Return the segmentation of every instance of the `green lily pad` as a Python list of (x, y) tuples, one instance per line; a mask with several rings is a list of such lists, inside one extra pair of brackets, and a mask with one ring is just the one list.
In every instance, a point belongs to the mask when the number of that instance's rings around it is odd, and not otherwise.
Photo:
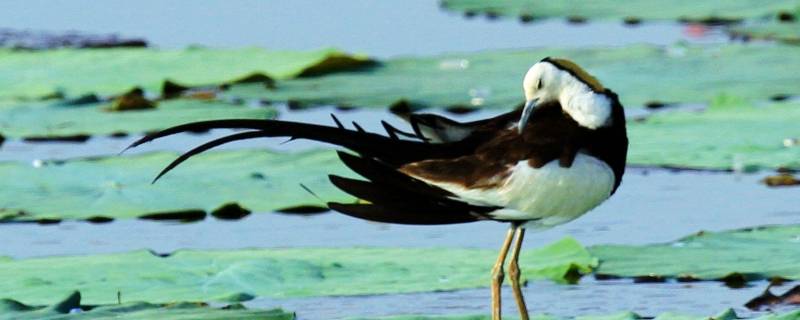
[(193, 218), (201, 218), (208, 212), (231, 201), (253, 211), (266, 212), (303, 205), (324, 206), (323, 202), (303, 190), (299, 184), (305, 185), (327, 201), (347, 201), (349, 197), (330, 186), (327, 176), (328, 172), (347, 176), (348, 170), (341, 165), (335, 153), (331, 150), (296, 153), (273, 153), (265, 151), (249, 150), (245, 151), (230, 151), (202, 154), (165, 176), (156, 184), (149, 183), (164, 166), (177, 157), (175, 153), (155, 153), (125, 157), (115, 157), (50, 163), (40, 167), (13, 162), (0, 164), (0, 173), (3, 177), (0, 193), (0, 220), (83, 219), (98, 217), (126, 218), (148, 216), (156, 218), (153, 214), (174, 212), (180, 220), (182, 214), (188, 214)]
[(628, 123), (630, 142), (628, 161), (633, 164), (718, 169), (734, 169), (746, 171), (762, 168), (800, 168), (800, 147), (784, 146), (784, 140), (800, 137), (800, 103), (794, 102), (774, 103), (764, 106), (753, 106), (747, 103), (728, 105), (713, 105), (704, 112), (673, 112), (654, 115), (641, 122), (633, 121)]
[(136, 48), (117, 48), (97, 50), (66, 49), (37, 51), (18, 51), (0, 48), (0, 98), (11, 98), (38, 97), (60, 92), (70, 96), (77, 96), (89, 93), (108, 95), (118, 94), (135, 86), (140, 86), (147, 90), (157, 91), (165, 80), (169, 79), (185, 85), (211, 85), (233, 82), (258, 75), (281, 79), (307, 75), (316, 75), (360, 68), (375, 63), (364, 56), (346, 54), (334, 49), (327, 49), (315, 51), (272, 51), (256, 48), (229, 50), (194, 48), (178, 50), (167, 50)]
[(17, 301), (9, 299), (0, 299), (0, 320), (51, 319), (65, 320), (90, 319), (94, 320), (107, 319), (122, 319), (126, 320), (145, 319), (157, 319), (228, 320), (228, 319), (253, 320), (290, 320), (295, 319), (294, 314), (279, 309), (265, 310), (248, 310), (239, 304), (232, 305), (221, 308), (213, 308), (204, 303), (190, 303), (186, 302), (163, 304), (155, 304), (144, 302), (136, 302), (95, 306), (89, 306), (81, 305), (81, 296), (79, 292), (75, 292), (65, 299), (47, 307), (29, 306)]
[[(7, 276), (0, 283), (0, 292), (13, 293), (15, 299), (36, 304), (54, 304), (53, 293), (80, 290), (87, 304), (115, 304), (118, 290), (126, 301), (147, 301), (153, 303), (162, 303), (172, 301), (230, 301), (232, 297), (296, 297), (398, 293), (462, 289), (488, 286), (490, 282), (490, 270), (498, 252), (493, 250), (471, 249), (331, 248), (324, 249), (296, 248), (292, 249), (265, 249), (210, 251), (179, 251), (167, 257), (156, 256), (146, 251), (102, 255), (41, 258), (0, 262), (0, 267)], [(564, 282), (575, 272), (588, 273), (598, 262), (575, 239), (566, 238), (539, 249), (523, 251), (520, 260), (523, 276), (528, 279), (550, 279)], [(556, 269), (573, 271), (557, 274)]]
[(600, 258), (601, 263), (596, 273), (606, 275), (625, 277), (650, 277), (679, 278), (709, 280), (750, 280), (776, 277), (795, 280), (800, 279), (800, 225), (774, 226), (722, 232), (702, 232), (671, 243), (641, 246), (603, 245), (590, 247), (589, 251)]
[(729, 33), (736, 37), (766, 40), (776, 40), (787, 44), (800, 45), (800, 22), (795, 20), (800, 18), (800, 7), (793, 13), (784, 13), (787, 14), (792, 14), (794, 21), (781, 21), (776, 18), (749, 22), (741, 25), (731, 26), (729, 29)]
[(380, 66), (361, 72), (342, 73), (309, 79), (293, 79), (279, 82), (275, 90), (268, 90), (259, 85), (236, 85), (223, 95), (235, 97), (261, 98), (276, 101), (291, 101), (304, 105), (328, 104), (361, 107), (387, 107), (406, 100), (413, 107), (449, 107), (494, 108), (508, 110), (520, 104), (524, 99), (521, 86), (522, 78), (532, 64), (547, 56), (559, 56), (574, 60), (594, 75), (608, 87), (616, 91), (626, 107), (635, 108), (651, 102), (674, 103), (684, 102), (699, 103), (709, 102), (721, 94), (731, 94), (746, 100), (763, 100), (776, 95), (800, 94), (800, 86), (796, 85), (798, 77), (795, 71), (800, 65), (800, 48), (792, 46), (753, 46), (733, 44), (701, 46), (678, 45), (665, 48), (642, 45), (616, 48), (560, 49), (534, 49), (456, 54), (421, 58), (399, 58), (386, 61)]
[(273, 118), (277, 113), (271, 108), (257, 108), (221, 102), (179, 99), (162, 101), (154, 109), (113, 112), (109, 111), (110, 103), (97, 103), (77, 105), (68, 105), (56, 102), (0, 102), (0, 133), (8, 137), (57, 137), (122, 133), (142, 133), (162, 129), (186, 122), (224, 118), (243, 118), (262, 119)]
[(525, 21), (542, 18), (563, 17), (597, 19), (626, 19), (626, 21), (647, 20), (674, 20), (704, 22), (731, 22), (747, 18), (762, 17), (780, 11), (794, 8), (798, 3), (792, 0), (778, 1), (737, 0), (720, 2), (710, 2), (683, 0), (666, 2), (653, 0), (645, 0), (627, 1), (624, 6), (614, 1), (593, 1), (589, 3), (581, 1), (510, 0), (504, 0), (487, 2), (478, 0), (441, 0), (442, 7), (448, 10), (466, 13), (472, 15), (479, 13), (485, 13), (491, 16), (498, 16), (519, 17)]

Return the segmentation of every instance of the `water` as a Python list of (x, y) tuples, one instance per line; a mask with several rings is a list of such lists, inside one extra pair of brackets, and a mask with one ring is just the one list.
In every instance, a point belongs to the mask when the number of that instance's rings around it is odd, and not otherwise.
[(640, 43), (666, 45), (681, 41), (708, 43), (727, 41), (727, 36), (715, 29), (699, 38), (684, 31), (685, 26), (672, 22), (645, 23), (638, 26), (626, 26), (619, 22), (594, 22), (583, 25), (568, 25), (564, 20), (556, 19), (530, 24), (523, 24), (513, 19), (488, 20), (483, 18), (465, 19), (460, 15), (443, 11), (435, 0), (383, 1), (354, 0), (332, 1), (297, 0), (265, 1), (260, 0), (204, 1), (182, 0), (175, 1), (143, 0), (136, 1), (112, 0), (99, 2), (90, 0), (59, 1), (35, 0), (4, 0), (0, 6), (0, 27), (53, 31), (74, 30), (106, 34), (112, 32), (132, 37), (144, 37), (157, 47), (178, 48), (196, 44), (213, 47), (235, 47), (258, 46), (275, 49), (311, 50), (326, 47), (336, 47), (353, 52), (365, 53), (381, 58), (403, 55), (421, 55), (494, 49), (538, 47), (618, 46)]
[[(739, 317), (754, 317), (767, 313), (750, 311), (742, 305), (762, 293), (767, 284), (763, 281), (743, 289), (731, 290), (716, 282), (631, 284), (628, 280), (599, 281), (586, 277), (579, 285), (566, 286), (547, 282), (530, 282), (523, 290), (530, 313), (534, 315), (543, 313), (563, 317), (571, 317), (575, 315), (605, 315), (634, 310), (641, 316), (650, 317), (666, 312), (703, 316), (710, 316), (732, 307)], [(354, 316), (375, 317), (403, 314), (444, 315), (459, 314), (463, 315), (490, 314), (490, 294), (488, 288), (445, 292), (346, 297), (329, 297), (286, 299), (259, 299), (245, 303), (248, 307), (261, 308), (282, 307), (288, 309), (301, 310), (298, 314), (298, 319), (346, 319)], [(505, 287), (503, 291), (503, 314), (513, 317), (517, 317), (517, 311), (510, 288)], [(782, 293), (798, 283), (788, 283), (773, 290)], [(791, 307), (781, 307), (774, 312), (787, 312)]]

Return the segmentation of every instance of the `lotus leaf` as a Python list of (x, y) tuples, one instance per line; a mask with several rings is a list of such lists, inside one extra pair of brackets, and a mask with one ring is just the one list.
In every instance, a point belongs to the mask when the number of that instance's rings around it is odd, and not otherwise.
[(650, 102), (673, 103), (708, 103), (721, 94), (733, 95), (744, 100), (764, 100), (776, 95), (800, 94), (796, 70), (800, 65), (800, 48), (792, 46), (753, 46), (733, 44), (704, 46), (677, 45), (664, 48), (644, 45), (610, 48), (504, 50), (420, 58), (399, 58), (386, 61), (380, 66), (365, 71), (334, 74), (310, 79), (295, 79), (279, 82), (276, 89), (269, 90), (260, 85), (234, 85), (225, 96), (259, 98), (277, 101), (292, 101), (301, 105), (315, 105), (326, 104), (362, 107), (387, 107), (406, 100), (413, 107), (460, 107), (511, 109), (523, 101), (521, 81), (525, 73), (532, 64), (547, 56), (559, 56), (574, 60), (619, 94), (624, 105), (629, 108), (640, 107)]
[(269, 108), (258, 108), (221, 102), (184, 99), (161, 101), (155, 109), (114, 112), (107, 111), (111, 104), (105, 103), (96, 103), (76, 105), (68, 105), (57, 102), (30, 102), (0, 103), (0, 133), (9, 137), (56, 137), (121, 133), (142, 133), (162, 129), (185, 122), (226, 118), (245, 118), (262, 119), (273, 118), (277, 112)]
[(18, 51), (7, 49), (0, 50), (0, 98), (25, 98), (38, 97), (58, 92), (71, 96), (77, 96), (92, 93), (107, 95), (118, 94), (135, 86), (139, 86), (151, 91), (157, 91), (166, 79), (186, 85), (214, 85), (236, 81), (257, 75), (280, 79), (294, 77), (306, 74), (315, 75), (363, 67), (374, 62), (363, 56), (349, 55), (333, 49), (310, 51), (272, 51), (256, 48), (229, 50), (194, 48), (178, 50), (168, 50), (137, 48), (117, 48), (97, 50), (63, 49), (40, 51)]
[(646, 165), (747, 170), (761, 168), (800, 168), (800, 147), (784, 146), (784, 140), (800, 137), (800, 102), (786, 102), (755, 106), (749, 104), (713, 105), (704, 112), (672, 112), (655, 115), (643, 121), (628, 122), (630, 141), (628, 161), (635, 164)]
[(3, 178), (0, 194), (0, 219), (29, 220), (54, 219), (85, 219), (93, 217), (129, 218), (167, 212), (183, 212), (197, 208), (201, 219), (207, 212), (229, 202), (236, 202), (247, 209), (264, 212), (302, 205), (324, 206), (323, 202), (304, 191), (299, 184), (307, 186), (323, 199), (331, 201), (348, 201), (348, 197), (328, 185), (327, 173), (347, 175), (347, 169), (340, 165), (334, 151), (327, 150), (296, 153), (273, 153), (265, 151), (249, 150), (245, 151), (227, 151), (200, 155), (175, 170), (154, 185), (149, 183), (159, 171), (178, 155), (171, 153), (152, 153), (127, 157), (117, 157), (48, 163), (42, 166), (14, 163), (0, 163), (0, 174)]
[[(758, 21), (736, 26), (730, 27), (730, 33), (735, 36), (753, 39), (778, 40), (784, 43), (797, 45), (800, 44), (800, 22), (784, 22), (773, 20), (766, 21)], [(797, 11), (800, 15), (800, 10)]]
[(519, 0), (505, 0), (488, 2), (477, 0), (442, 0), (441, 4), (445, 9), (472, 14), (479, 13), (485, 13), (494, 16), (501, 16), (520, 17), (525, 20), (555, 17), (562, 17), (598, 19), (625, 19), (631, 22), (641, 19), (646, 20), (674, 20), (706, 22), (717, 22), (736, 21), (741, 19), (767, 16), (779, 11), (795, 8), (797, 2), (792, 0), (776, 1), (739, 0), (719, 2), (702, 2), (686, 0), (666, 2), (654, 0), (644, 0), (628, 1), (621, 7), (617, 1), (593, 1), (589, 3), (577, 0), (565, 1)]
[(800, 234), (800, 225), (774, 226), (722, 232), (702, 232), (671, 243), (641, 246), (603, 245), (589, 248), (590, 252), (601, 259), (601, 263), (596, 273), (624, 277), (677, 277), (689, 279), (716, 280), (722, 279), (739, 280), (750, 280), (776, 277), (795, 280), (800, 279), (800, 248), (798, 241)]
[[(326, 249), (296, 248), (292, 249), (264, 249), (213, 251), (179, 251), (167, 257), (156, 256), (146, 251), (103, 255), (41, 258), (0, 262), (3, 278), (0, 282), (0, 292), (13, 293), (14, 299), (35, 304), (53, 304), (53, 293), (80, 290), (87, 304), (115, 304), (118, 290), (126, 301), (147, 301), (153, 303), (163, 303), (173, 301), (234, 301), (255, 297), (295, 297), (399, 293), (484, 287), (490, 281), (489, 271), (497, 253), (493, 250), (471, 249), (331, 248)], [(575, 239), (566, 238), (542, 248), (523, 252), (520, 259), (524, 277), (531, 279), (549, 278), (558, 281), (564, 281), (575, 273), (589, 273), (597, 261)]]
[(89, 319), (94, 320), (109, 319), (119, 319), (126, 320), (163, 318), (164, 319), (209, 320), (256, 320), (291, 320), (295, 318), (293, 313), (287, 313), (280, 309), (266, 310), (247, 310), (243, 306), (236, 304), (219, 309), (210, 307), (203, 303), (181, 303), (155, 304), (143, 302), (136, 302), (95, 306), (82, 306), (80, 293), (76, 292), (48, 307), (29, 306), (14, 300), (8, 299), (0, 299), (0, 320), (20, 320), (33, 319), (68, 320)]

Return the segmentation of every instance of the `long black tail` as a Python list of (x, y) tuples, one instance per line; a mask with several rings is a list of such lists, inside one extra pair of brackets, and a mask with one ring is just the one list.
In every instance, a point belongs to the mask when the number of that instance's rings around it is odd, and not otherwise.
[(485, 214), (498, 208), (472, 205), (456, 200), (454, 195), (447, 191), (401, 173), (391, 167), (372, 159), (351, 155), (340, 151), (339, 156), (344, 164), (367, 180), (357, 180), (331, 175), (330, 180), (339, 189), (368, 202), (351, 204), (337, 203), (332, 202), (327, 204), (331, 209), (350, 216), (372, 221), (401, 224), (429, 225), (463, 223), (478, 221), (486, 218)]
[[(206, 121), (183, 124), (148, 135), (134, 142), (126, 150), (160, 138), (183, 132), (202, 131), (213, 129), (247, 129), (247, 131), (236, 133), (213, 140), (196, 147), (178, 157), (158, 174), (153, 182), (191, 157), (213, 148), (233, 141), (269, 137), (288, 137), (292, 139), (306, 139), (338, 145), (356, 152), (360, 157), (340, 152), (340, 157), (344, 164), (367, 180), (356, 180), (335, 176), (330, 177), (333, 184), (342, 190), (358, 198), (370, 202), (357, 204), (327, 203), (330, 208), (348, 215), (372, 221), (407, 224), (443, 224), (472, 222), (486, 218), (482, 215), (496, 208), (476, 206), (455, 200), (449, 192), (406, 175), (396, 170), (401, 165), (419, 160), (456, 157), (468, 151), (471, 144), (457, 142), (433, 144), (429, 143), (421, 136), (403, 132), (383, 122), (388, 136), (366, 132), (354, 123), (356, 130), (348, 130), (334, 117), (337, 127), (276, 120), (239, 119)], [(399, 139), (400, 135), (418, 139), (418, 141)]]
[(349, 149), (362, 155), (375, 158), (395, 167), (408, 163), (425, 159), (446, 158), (457, 156), (465, 150), (455, 144), (430, 144), (422, 141), (404, 140), (399, 138), (397, 132), (403, 133), (387, 124), (383, 124), (390, 136), (384, 136), (379, 134), (366, 132), (356, 125), (357, 130), (347, 130), (337, 121), (337, 127), (278, 120), (231, 119), (195, 122), (176, 126), (146, 136), (134, 142), (126, 150), (154, 140), (179, 133), (186, 132), (206, 131), (212, 129), (250, 129), (251, 131), (231, 135), (208, 142), (182, 155), (160, 173), (156, 180), (190, 157), (220, 145), (239, 140), (270, 137), (288, 137), (292, 139), (307, 139), (337, 145)]

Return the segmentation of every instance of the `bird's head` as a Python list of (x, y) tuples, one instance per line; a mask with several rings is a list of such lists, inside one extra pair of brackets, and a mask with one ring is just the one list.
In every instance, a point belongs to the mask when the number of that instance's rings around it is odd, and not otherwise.
[(567, 114), (580, 125), (589, 129), (597, 129), (610, 124), (611, 110), (611, 101), (605, 93), (605, 89), (596, 78), (590, 75), (576, 64), (568, 60), (548, 57), (533, 65), (524, 77), (523, 85), (526, 101), (518, 126), (519, 132), (521, 133), (538, 105), (555, 101), (559, 102), (563, 110)]

